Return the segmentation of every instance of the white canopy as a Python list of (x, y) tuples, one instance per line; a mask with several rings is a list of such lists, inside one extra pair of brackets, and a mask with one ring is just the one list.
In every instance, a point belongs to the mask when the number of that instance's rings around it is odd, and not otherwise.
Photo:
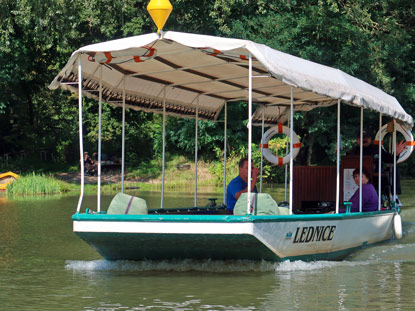
[[(168, 31), (160, 36), (154, 33), (89, 45), (74, 52), (68, 62), (51, 83), (49, 87), (53, 89), (60, 87), (76, 92), (78, 77), (78, 57), (81, 57), (82, 67), (83, 91), (85, 95), (97, 99), (102, 67), (103, 100), (114, 105), (121, 105), (124, 89), (126, 96), (126, 108), (162, 113), (163, 97), (166, 102), (167, 114), (185, 117), (194, 117), (198, 105), (199, 119), (216, 120), (225, 102), (248, 100), (248, 56), (253, 55), (253, 83), (252, 102), (265, 105), (265, 124), (272, 124), (289, 109), (291, 86), (294, 87), (294, 103), (296, 111), (309, 110), (321, 106), (329, 106), (341, 99), (344, 103), (373, 110), (402, 121), (413, 127), (413, 118), (405, 112), (397, 100), (383, 91), (341, 71), (290, 55), (250, 41)], [(262, 108), (254, 114), (254, 122), (260, 122), (262, 118)]]

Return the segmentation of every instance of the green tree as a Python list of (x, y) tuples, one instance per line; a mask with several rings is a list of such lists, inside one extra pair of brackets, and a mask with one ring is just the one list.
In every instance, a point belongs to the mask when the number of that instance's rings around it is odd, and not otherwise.
[[(266, 44), (276, 49), (342, 70), (379, 87), (396, 97), (408, 113), (415, 114), (415, 43), (415, 2), (402, 0), (356, 1), (332, 0), (281, 1), (249, 0), (172, 0), (174, 9), (164, 29), (247, 39)], [(0, 4), (0, 126), (1, 136), (0, 153), (25, 151), (32, 152), (40, 148), (49, 148), (60, 161), (77, 161), (77, 96), (61, 91), (48, 91), (47, 85), (66, 62), (71, 53), (83, 45), (156, 31), (146, 8), (148, 0), (125, 0), (121, 1), (97, 0), (29, 0), (2, 0)], [(298, 163), (332, 163), (336, 129), (334, 107), (296, 114), (295, 128), (304, 143)], [(127, 111), (127, 159), (137, 163), (142, 159), (159, 156), (161, 148), (161, 116)], [(168, 118), (167, 133), (167, 150), (172, 153), (194, 155), (194, 119), (181, 120)], [(228, 150), (238, 153), (246, 147), (246, 104), (230, 102), (228, 115), (232, 116), (228, 124)], [(201, 123), (199, 145), (202, 157), (208, 158), (223, 148), (223, 112), (218, 122)], [(120, 153), (120, 144), (109, 142), (120, 137), (121, 110), (105, 105), (103, 129), (105, 149), (115, 153)], [(87, 148), (95, 149), (97, 136), (97, 102), (86, 100), (84, 112)], [(343, 146), (351, 146), (353, 139), (349, 126), (359, 122), (359, 113), (342, 108), (342, 120), (349, 120), (344, 126)], [(366, 124), (373, 129), (377, 129), (377, 114), (365, 113)], [(260, 142), (260, 131), (255, 128), (254, 142)], [(407, 162), (410, 173), (414, 163), (413, 157)]]

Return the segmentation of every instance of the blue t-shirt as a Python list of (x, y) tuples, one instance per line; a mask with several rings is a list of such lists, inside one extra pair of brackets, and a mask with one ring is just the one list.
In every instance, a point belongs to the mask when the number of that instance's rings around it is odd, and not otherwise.
[[(247, 184), (239, 175), (233, 179), (228, 185), (227, 190), (227, 209), (231, 211), (233, 211), (235, 205), (237, 200), (235, 197), (236, 194), (247, 187)], [(257, 192), (257, 190), (256, 185), (253, 191), (253, 192)]]

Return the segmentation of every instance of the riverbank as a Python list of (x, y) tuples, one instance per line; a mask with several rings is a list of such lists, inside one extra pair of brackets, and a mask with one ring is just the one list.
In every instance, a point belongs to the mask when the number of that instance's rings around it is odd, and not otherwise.
[[(0, 195), (14, 196), (18, 196), (67, 193), (74, 193), (79, 192), (82, 178), (80, 171), (74, 167), (69, 167), (64, 171), (54, 171), (44, 172), (44, 169), (37, 169), (30, 172), (20, 174), (22, 178), (10, 190), (14, 190)], [(124, 185), (125, 189), (139, 189), (151, 191), (157, 191), (161, 190), (162, 184), (162, 172), (160, 163), (148, 162), (137, 168), (127, 167), (124, 176)], [(194, 189), (195, 179), (195, 168), (193, 163), (187, 163), (183, 157), (178, 157), (166, 162), (164, 177), (164, 188), (170, 190), (188, 190)], [(207, 188), (222, 187), (223, 183), (223, 174), (219, 179), (214, 168), (218, 167), (216, 163), (202, 161), (198, 163), (197, 172), (197, 181), (198, 187), (202, 190)], [(121, 182), (122, 178), (120, 169), (114, 170), (103, 169), (101, 176), (101, 192), (106, 193), (115, 193), (121, 191)], [(98, 177), (84, 175), (85, 192), (97, 192)], [(57, 185), (60, 187), (54, 187), (52, 192), (49, 191), (51, 185)], [(38, 187), (40, 183), (43, 187)]]
[[(54, 174), (53, 175), (54, 178), (73, 184), (81, 184), (81, 172), (63, 172)], [(117, 183), (121, 183), (121, 173), (114, 173), (105, 173), (101, 175), (101, 184)], [(95, 174), (95, 176), (85, 176), (84, 180), (85, 184), (97, 184), (98, 178)], [(125, 178), (125, 181), (130, 182), (149, 182), (149, 179), (143, 178), (139, 179), (131, 178)]]
[[(175, 163), (167, 163), (165, 173), (165, 187), (170, 188), (185, 188), (194, 187), (195, 179), (195, 173), (194, 164), (185, 163), (185, 164), (180, 163), (180, 165), (174, 162)], [(161, 189), (162, 179), (161, 173), (149, 174), (143, 174), (139, 171), (130, 170), (125, 173), (124, 182), (126, 186), (140, 186), (146, 188), (146, 190), (157, 190)], [(211, 171), (209, 163), (202, 162), (198, 164), (197, 173), (198, 185), (203, 186), (212, 186), (217, 185), (218, 181), (215, 175)], [(53, 177), (73, 185), (81, 185), (81, 172), (60, 172), (52, 174)], [(120, 171), (103, 171), (101, 174), (101, 185), (120, 185), (122, 177)], [(84, 183), (90, 187), (97, 186), (98, 178), (96, 175), (92, 176), (85, 176)]]

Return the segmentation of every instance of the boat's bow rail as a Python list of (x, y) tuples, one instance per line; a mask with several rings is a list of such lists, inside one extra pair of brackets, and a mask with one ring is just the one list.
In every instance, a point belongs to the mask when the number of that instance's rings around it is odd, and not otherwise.
[(355, 219), (378, 216), (378, 215), (399, 213), (399, 210), (390, 209), (392, 210), (385, 210), (369, 212), (365, 212), (333, 214), (307, 214), (277, 215), (261, 216), (249, 214), (243, 215), (187, 214), (180, 214), (172, 213), (158, 214), (154, 213), (150, 214), (108, 214), (105, 212), (100, 212), (98, 213), (88, 210), (84, 213), (76, 213), (71, 217), (75, 221), (111, 221), (158, 222), (223, 222), (227, 223), (234, 222), (249, 222), (253, 223), (258, 222), (274, 222), (311, 221), (329, 220), (350, 219)]
[(170, 207), (169, 209), (163, 208), (147, 210), (149, 214), (157, 214), (162, 215), (169, 214), (190, 215), (209, 215), (222, 214), (226, 214), (226, 206), (224, 205), (218, 205), (220, 206), (209, 207), (211, 206), (205, 207), (195, 207), (171, 209)]
[[(183, 216), (201, 216), (205, 220), (202, 216), (218, 216), (227, 219), (231, 216), (237, 217), (233, 219), (255, 220), (275, 219), (275, 216), (290, 216), (290, 219), (298, 219), (314, 217), (333, 217), (334, 207), (332, 206), (315, 209), (316, 208), (296, 211), (293, 215), (289, 215), (289, 210), (287, 205), (276, 203), (269, 194), (262, 193), (256, 194), (251, 194), (254, 198), (250, 214), (246, 209), (246, 203), (247, 197), (245, 193), (239, 198), (235, 207), (233, 215), (229, 215), (226, 205), (210, 205), (202, 207), (168, 208), (148, 209), (146, 201), (139, 197), (133, 196), (123, 193), (118, 193), (114, 197), (109, 206), (107, 211), (101, 211), (97, 212), (88, 208), (86, 209), (85, 213), (81, 213), (77, 212), (74, 216), (80, 215), (86, 215), (88, 220), (100, 219), (105, 214), (105, 220), (113, 220), (119, 217), (132, 216), (124, 219), (143, 219), (143, 215), (155, 216), (157, 220), (162, 216), (170, 216), (177, 215), (179, 219), (183, 219)], [(341, 218), (350, 213), (350, 206), (344, 213), (336, 214), (336, 216)], [(390, 210), (383, 210), (379, 212), (388, 212), (393, 211), (399, 214), (401, 209), (397, 208)], [(366, 215), (369, 213), (353, 213), (353, 215)], [(83, 216), (80, 217), (75, 220), (83, 220)], [(349, 202), (344, 203), (349, 205)]]

